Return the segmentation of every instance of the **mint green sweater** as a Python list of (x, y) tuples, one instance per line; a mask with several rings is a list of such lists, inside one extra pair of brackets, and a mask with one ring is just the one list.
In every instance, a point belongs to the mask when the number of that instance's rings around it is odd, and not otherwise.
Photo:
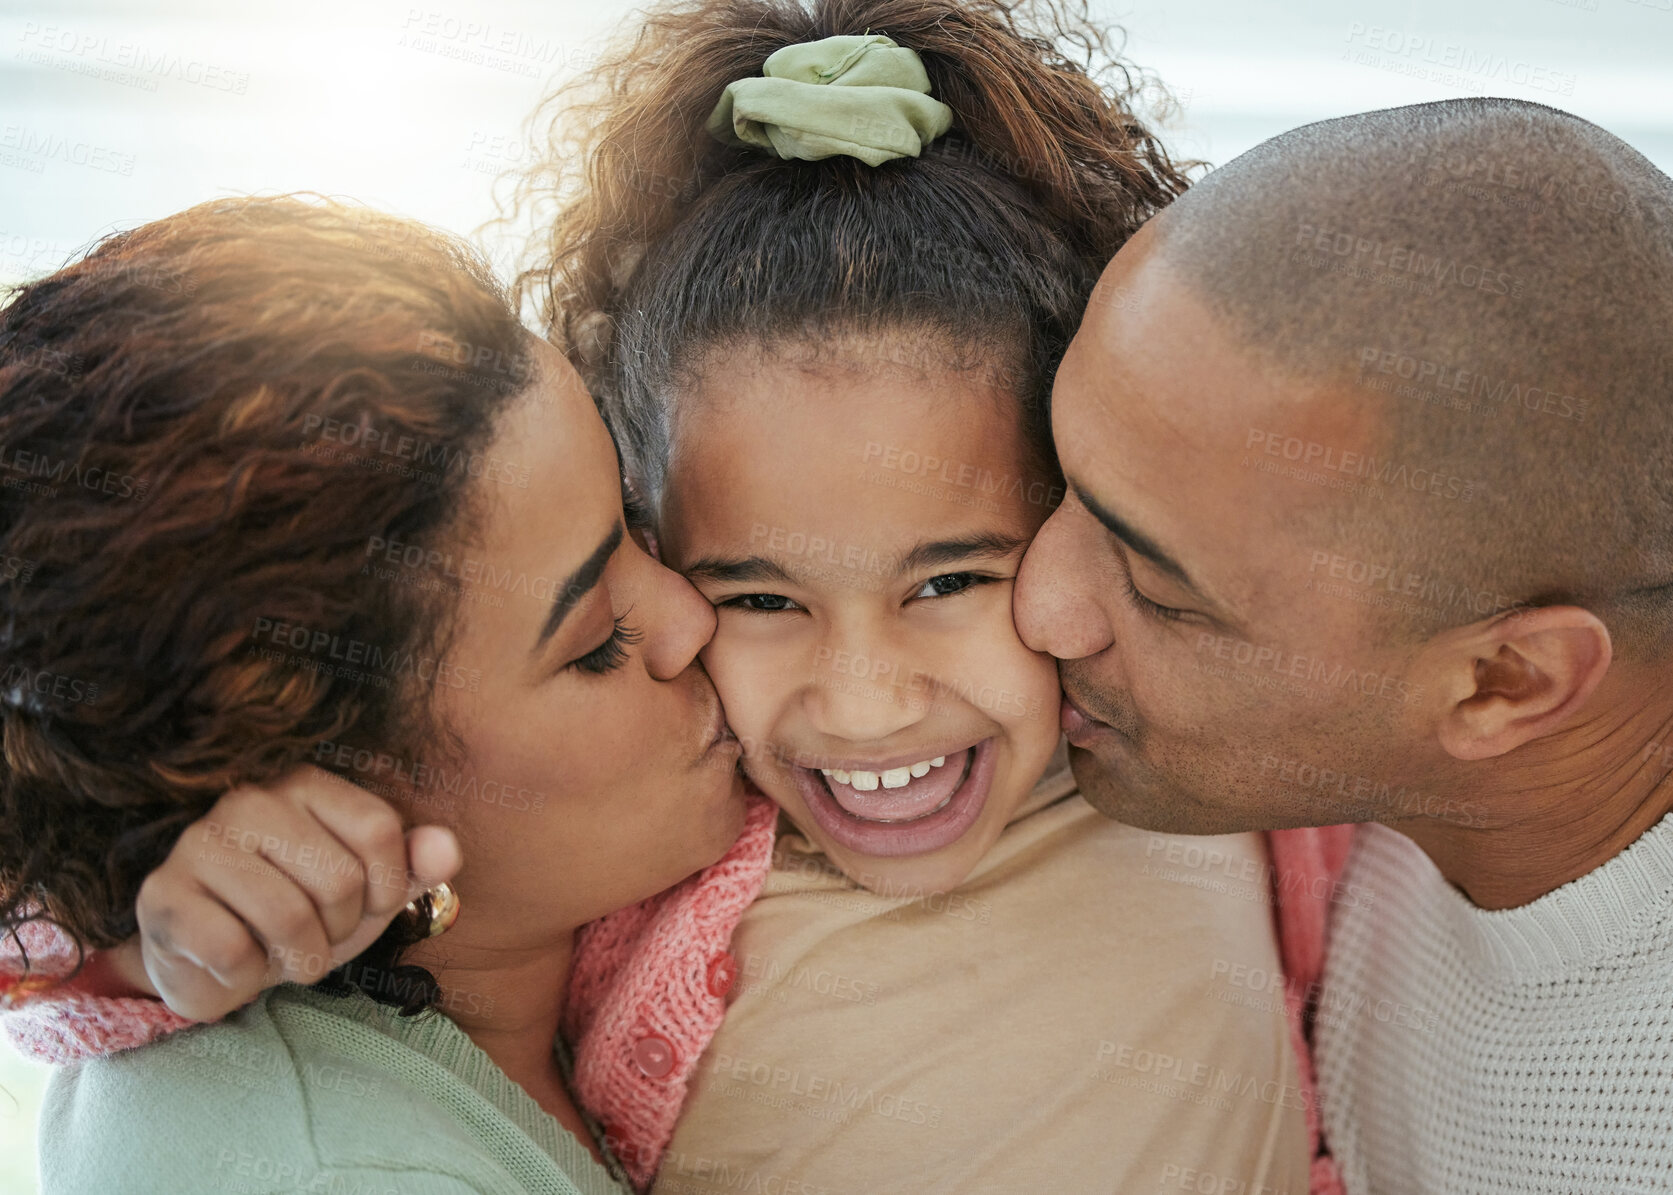
[(434, 1014), (408, 1020), (363, 996), (336, 997), (286, 984), (220, 1023), (184, 1031), (145, 1047), (61, 1068), (49, 1084), (40, 1122), (42, 1195), (621, 1195), (619, 1187), (579, 1141), (504, 1074), (450, 1019)]

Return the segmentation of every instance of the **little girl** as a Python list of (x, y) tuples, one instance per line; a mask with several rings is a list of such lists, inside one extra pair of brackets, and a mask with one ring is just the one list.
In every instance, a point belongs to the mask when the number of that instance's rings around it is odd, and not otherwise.
[(576, 1088), (637, 1180), (659, 1192), (1306, 1191), (1310, 1092), (1297, 1069), (1271, 907), (1272, 865), (1260, 836), (1181, 840), (1104, 821), (1079, 798), (1061, 756), (1056, 666), (1022, 646), (1011, 619), (1010, 593), (1023, 550), (1061, 494), (1046, 418), (1051, 378), (1104, 262), (1184, 181), (1114, 89), (1062, 55), (1064, 37), (1101, 45), (1102, 33), (1046, 6), (1039, 36), (997, 0), (699, 0), (652, 9), (634, 40), (599, 66), (580, 102), (560, 96), (551, 160), (524, 185), (522, 202), (556, 204), (539, 262), (522, 281), (542, 302), (551, 337), (583, 371), (616, 429), (627, 470), (649, 508), (664, 561), (686, 574), (718, 610), (718, 629), (703, 658), (744, 748), (747, 775), (782, 811), (775, 839), (734, 850), (723, 882), (753, 900), (739, 919), (698, 916), (715, 874), (582, 933), (565, 1031), (577, 1044)]
[(1184, 181), (1123, 100), (1063, 55), (1067, 43), (1102, 46), (1104, 34), (1054, 7), (940, 0), (713, 0), (655, 8), (630, 47), (599, 65), (594, 90), (553, 112), (554, 150), (521, 197), (555, 203), (550, 235), (525, 283), (616, 427), (628, 472), (652, 510), (663, 556), (717, 606), (718, 631), (703, 656), (745, 750), (746, 774), (782, 811), (770, 875), (731, 940), (741, 979), (725, 1019), (700, 1056), (654, 1190), (1007, 1191), (1306, 1190), (1305, 1105), (1285, 1022), (1263, 840), (1255, 836), (1188, 842), (1110, 824), (1079, 799), (1061, 761), (1056, 667), (1022, 646), (1011, 619), (1011, 588), (1025, 547), (1060, 496), (1047, 415), (1051, 378), (1104, 263)]

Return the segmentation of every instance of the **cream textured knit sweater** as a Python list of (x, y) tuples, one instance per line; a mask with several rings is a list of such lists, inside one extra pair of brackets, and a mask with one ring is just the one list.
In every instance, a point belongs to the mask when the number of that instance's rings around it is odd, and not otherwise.
[(1365, 827), (1356, 842), (1344, 880), (1370, 893), (1372, 899), (1337, 909), (1316, 1025), (1316, 1058), (1325, 1136), (1350, 1195), (1425, 1193), (1592, 1195), (1673, 1191), (1673, 819), (1670, 815), (1604, 866), (1520, 908), (1488, 912), (1468, 902), (1409, 838), (1381, 826)]

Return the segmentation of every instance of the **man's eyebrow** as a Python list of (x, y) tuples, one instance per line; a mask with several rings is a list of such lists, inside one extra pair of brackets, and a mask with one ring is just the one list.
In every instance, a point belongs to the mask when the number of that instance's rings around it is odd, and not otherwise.
[(795, 584), (796, 578), (779, 563), (762, 556), (755, 555), (743, 558), (731, 558), (711, 556), (701, 558), (683, 571), (688, 580), (706, 580), (717, 583), (768, 582)]
[(1098, 503), (1072, 478), (1068, 483), (1069, 489), (1106, 529), (1132, 551), (1144, 558), (1199, 597), (1208, 599), (1186, 570), (1153, 540)]
[(946, 540), (920, 542), (901, 558), (899, 572), (904, 573), (915, 573), (931, 567), (957, 563), (980, 557), (1006, 557), (1027, 545), (1028, 538), (995, 533), (978, 533)]
[(610, 558), (620, 546), (624, 537), (624, 526), (619, 521), (586, 559), (569, 577), (555, 596), (552, 608), (537, 638), (534, 649), (538, 651), (558, 628), (572, 608), (597, 585)]

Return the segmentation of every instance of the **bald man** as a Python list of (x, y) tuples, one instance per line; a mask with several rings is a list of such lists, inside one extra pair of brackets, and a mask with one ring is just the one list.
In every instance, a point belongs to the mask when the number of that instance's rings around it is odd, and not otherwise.
[(1324, 1132), (1349, 1192), (1648, 1192), (1673, 1185), (1673, 679), (1673, 183), (1617, 138), (1575, 117), (1527, 102), (1469, 99), (1375, 112), (1296, 129), (1221, 167), (1143, 229), (1110, 265), (1055, 383), (1052, 428), (1071, 494), (1029, 550), (1015, 596), (1026, 642), (1060, 658), (1074, 773), (1086, 798), (1110, 816), (1154, 830), (1205, 833), (1363, 821), (1345, 879), (1373, 897), (1336, 907), (1315, 1035)]

